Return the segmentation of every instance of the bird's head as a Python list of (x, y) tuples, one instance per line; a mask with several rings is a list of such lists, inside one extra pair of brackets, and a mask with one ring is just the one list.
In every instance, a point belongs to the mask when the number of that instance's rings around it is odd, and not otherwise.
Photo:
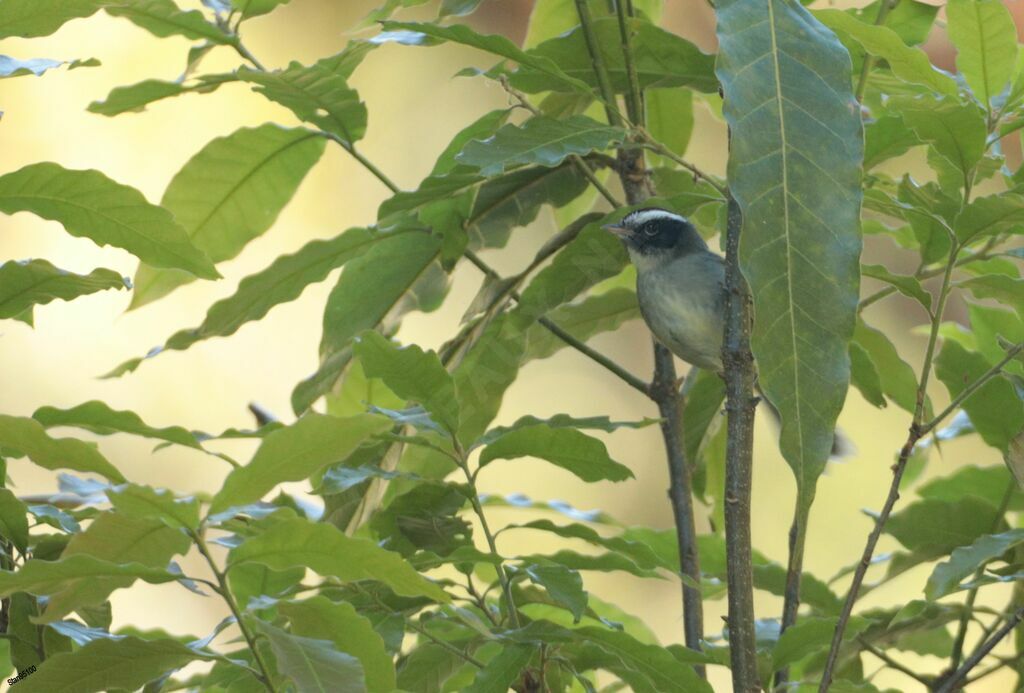
[(706, 250), (707, 246), (693, 225), (686, 218), (667, 210), (659, 208), (644, 208), (628, 213), (620, 222), (602, 227), (621, 238), (634, 258), (641, 257), (648, 260), (660, 257), (669, 257), (696, 251)]

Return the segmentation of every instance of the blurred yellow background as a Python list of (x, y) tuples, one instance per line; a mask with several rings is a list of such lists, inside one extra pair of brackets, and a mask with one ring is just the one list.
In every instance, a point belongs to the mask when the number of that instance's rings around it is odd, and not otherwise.
[[(220, 266), (224, 280), (189, 284), (153, 305), (126, 313), (128, 292), (109, 292), (37, 308), (35, 329), (9, 320), (0, 326), (0, 412), (28, 416), (40, 405), (68, 407), (94, 398), (138, 413), (152, 426), (177, 425), (209, 431), (253, 425), (246, 404), (254, 400), (289, 421), (291, 387), (315, 369), (323, 303), (335, 276), (229, 338), (201, 342), (187, 351), (162, 354), (121, 379), (96, 378), (127, 358), (141, 355), (180, 328), (198, 325), (211, 302), (231, 294), (239, 279), (311, 240), (372, 222), (387, 190), (339, 148), (331, 146), (269, 233), (251, 243), (239, 257)], [(109, 118), (84, 111), (89, 102), (104, 98), (112, 88), (149, 78), (176, 79), (184, 67), (189, 43), (181, 38), (158, 39), (129, 23), (101, 14), (71, 22), (50, 38), (0, 41), (0, 53), (22, 58), (99, 58), (102, 67), (0, 81), (0, 174), (46, 159), (70, 168), (94, 168), (158, 201), (171, 176), (210, 139), (268, 121), (297, 124), (292, 114), (236, 83), (207, 96), (191, 95), (156, 103), (145, 112)], [(465, 64), (488, 68), (493, 61), (481, 53), (454, 47), (423, 49), (388, 45), (370, 54), (351, 82), (368, 104), (371, 124), (359, 149), (402, 187), (415, 187), (454, 133), (474, 118), (507, 102), (500, 88), (481, 79), (452, 78)], [(905, 437), (908, 415), (895, 407), (877, 411), (852, 390), (840, 422), (859, 448), (853, 459), (831, 467), (820, 482), (808, 541), (807, 570), (824, 579), (858, 558), (872, 521), (861, 510), (879, 508), (888, 486), (894, 454)], [(666, 468), (656, 427), (606, 436), (612, 456), (634, 469), (636, 481), (588, 485), (550, 466), (524, 459), (492, 466), (480, 477), (484, 491), (563, 499), (580, 508), (601, 508), (629, 524), (671, 527)], [(621, 420), (657, 415), (654, 405), (570, 349), (528, 365), (505, 399), (498, 423), (508, 423), (524, 414), (608, 415)], [(369, 0), (293, 0), (288, 6), (242, 26), (247, 46), (270, 68), (295, 59), (306, 63), (341, 50), (351, 29), (376, 3)], [(102, 265), (132, 277), (137, 262), (127, 253), (71, 237), (55, 223), (23, 214), (0, 218), (0, 258), (44, 257), (63, 268), (83, 273)], [(151, 442), (119, 436), (98, 439), (103, 452), (131, 479), (184, 492), (217, 490), (228, 468), (218, 459), (175, 446), (153, 454)], [(203, 636), (225, 615), (221, 604), (173, 586), (138, 585), (115, 595), (115, 622)], [(760, 420), (755, 458), (754, 546), (783, 564), (795, 487), (769, 426)], [(678, 583), (595, 573), (585, 575), (587, 589), (644, 619), (665, 643), (682, 641)], [(434, 348), (453, 332), (481, 277), (473, 267), (461, 267), (454, 273), (452, 294), (440, 312), (407, 317), (399, 338)], [(894, 298), (871, 309), (868, 320), (887, 332), (917, 368), (924, 340), (908, 332), (924, 318), (914, 304)], [(643, 324), (637, 322), (595, 340), (594, 345), (645, 378), (651, 371), (650, 337)], [(670, 0), (665, 14), (667, 27), (712, 50), (714, 19), (705, 2)], [(515, 230), (509, 249), (484, 254), (502, 272), (520, 268), (556, 226), (546, 211), (530, 228)], [(687, 157), (716, 174), (725, 171), (724, 126), (702, 110)], [(482, 30), (523, 37), (530, 1), (491, 0), (470, 20)], [(1001, 464), (997, 453), (972, 439), (946, 444), (923, 474), (942, 477), (964, 464)], [(927, 570), (918, 568), (864, 598), (861, 607), (898, 604), (921, 597)], [(55, 477), (23, 460), (11, 462), (10, 473), (19, 493), (55, 491)], [(500, 547), (505, 554), (554, 548), (554, 541), (535, 532), (503, 536)], [(223, 47), (206, 58), (203, 72), (227, 71), (238, 65), (238, 57)], [(916, 691), (920, 685), (888, 669), (875, 678), (876, 685)], [(721, 630), (725, 599), (706, 604), (708, 633)], [(758, 616), (778, 617), (782, 600), (758, 592)], [(908, 654), (900, 658), (917, 670), (937, 672), (945, 662)], [(971, 690), (1009, 691), (1013, 677), (1004, 673)], [(982, 603), (1002, 606), (1007, 593), (999, 586), (982, 591)], [(869, 240), (867, 257), (891, 257), (888, 245)], [(246, 460), (253, 445), (241, 441), (222, 448)], [(520, 516), (523, 511), (493, 511), (493, 526)], [(946, 60), (941, 29), (936, 29), (930, 47)], [(711, 671), (716, 690), (728, 690), (726, 675)], [(201, 563), (188, 559), (184, 570), (202, 575)], [(699, 509), (698, 530), (709, 531), (705, 509)], [(866, 672), (881, 664), (865, 654)], [(932, 394), (940, 403), (948, 398), (939, 387)], [(886, 536), (879, 551), (896, 548)], [(904, 157), (899, 165), (921, 165)]]

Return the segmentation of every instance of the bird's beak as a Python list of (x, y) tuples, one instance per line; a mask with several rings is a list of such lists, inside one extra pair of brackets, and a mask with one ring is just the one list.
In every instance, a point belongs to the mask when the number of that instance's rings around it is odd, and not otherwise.
[(608, 224), (602, 226), (603, 229), (612, 233), (621, 238), (625, 238), (630, 235), (630, 230), (620, 225), (616, 224)]

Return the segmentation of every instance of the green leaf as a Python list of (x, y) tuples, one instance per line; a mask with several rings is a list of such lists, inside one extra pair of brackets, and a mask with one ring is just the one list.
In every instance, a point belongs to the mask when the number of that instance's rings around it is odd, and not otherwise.
[(29, 418), (0, 415), (0, 446), (28, 457), (36, 464), (46, 469), (70, 469), (78, 471), (99, 474), (115, 482), (124, 482), (125, 478), (121, 474), (97, 449), (95, 445), (71, 438), (59, 439), (51, 438), (37, 421)]
[(1000, 233), (1017, 230), (1024, 221), (1024, 196), (1013, 193), (1005, 192), (1000, 194), (976, 198), (963, 208), (956, 217), (954, 227), (958, 239), (963, 243), (969, 243), (982, 235), (989, 236)]
[(87, 275), (76, 274), (58, 268), (46, 260), (9, 261), (0, 266), (0, 319), (16, 317), (35, 305), (47, 304), (54, 300), (72, 300), (78, 297), (109, 289), (130, 288), (130, 282), (115, 271), (98, 267)]
[(183, 350), (202, 340), (234, 334), (245, 323), (261, 319), (275, 306), (295, 299), (311, 284), (322, 281), (333, 270), (363, 253), (386, 237), (366, 229), (353, 228), (332, 239), (312, 241), (294, 254), (280, 256), (266, 268), (241, 280), (234, 294), (213, 304), (200, 326), (180, 331), (171, 336), (163, 347), (153, 351), (145, 357), (132, 359), (122, 364), (104, 377), (111, 377), (134, 371), (145, 358), (150, 358), (166, 350)]
[(270, 72), (241, 68), (236, 73), (240, 80), (256, 84), (255, 91), (289, 109), (300, 119), (314, 124), (326, 131), (334, 134), (350, 145), (363, 137), (367, 123), (367, 111), (355, 90), (349, 87), (345, 77), (330, 58), (306, 67), (297, 62), (291, 62), (286, 69)]
[(65, 23), (73, 19), (91, 16), (104, 4), (103, 0), (4, 0), (0, 5), (0, 38), (13, 37), (37, 37), (51, 35)]
[(0, 534), (7, 541), (14, 545), (20, 552), (25, 553), (28, 547), (29, 533), (27, 516), (28, 510), (24, 503), (20, 500), (7, 488), (0, 488)]
[[(640, 317), (635, 291), (630, 289), (617, 288), (605, 293), (589, 296), (578, 303), (563, 305), (551, 311), (546, 317), (577, 339), (585, 342), (597, 334), (616, 330), (627, 322)], [(536, 324), (529, 328), (526, 334), (526, 348), (522, 362), (550, 357), (568, 345), (544, 326)]]
[(217, 656), (190, 647), (171, 639), (145, 640), (134, 637), (96, 639), (73, 651), (56, 654), (41, 664), (30, 679), (30, 690), (57, 691), (64, 693), (94, 693), (113, 690), (136, 690), (167, 673), (185, 666), (196, 659), (215, 660)]
[(994, 299), (1011, 308), (1019, 315), (1024, 315), (1024, 280), (997, 274), (988, 274), (957, 282), (957, 286), (967, 289), (977, 297), (983, 299)]
[(159, 520), (173, 528), (182, 528), (193, 531), (198, 529), (200, 522), (200, 503), (196, 497), (177, 499), (172, 492), (135, 484), (124, 484), (107, 490), (106, 494), (113, 506), (118, 512), (135, 517)]
[(116, 433), (126, 433), (164, 441), (196, 449), (203, 450), (195, 434), (179, 426), (157, 428), (147, 425), (135, 412), (114, 410), (104, 402), (93, 400), (68, 409), (59, 409), (49, 406), (39, 407), (31, 417), (47, 428), (66, 426), (72, 426), (102, 435), (108, 435)]
[(978, 538), (992, 533), (994, 521), (1004, 525), (996, 508), (975, 497), (967, 497), (954, 501), (927, 499), (916, 502), (890, 517), (885, 529), (907, 548), (926, 559), (946, 555), (958, 547), (970, 545)]
[(401, 311), (403, 300), (436, 260), (440, 252), (440, 238), (423, 233), (388, 234), (369, 251), (347, 265), (328, 298), (324, 313), (324, 331), (320, 346), (321, 364), (317, 372), (297, 387), (292, 396), (293, 408), (298, 412), (306, 410), (318, 397), (331, 389), (348, 361), (348, 348), (354, 336), (368, 329), (375, 329), (395, 310)]
[[(962, 407), (985, 442), (1005, 452), (1012, 439), (1024, 428), (1024, 403), (1011, 382), (998, 374), (982, 386), (963, 402)], [(936, 360), (936, 374), (954, 397), (989, 370), (991, 365), (980, 353), (969, 351), (954, 340), (946, 340)]]
[(1001, 556), (1012, 548), (1024, 542), (1024, 529), (1015, 529), (998, 534), (989, 534), (978, 538), (970, 546), (962, 546), (952, 551), (948, 561), (942, 562), (935, 566), (926, 586), (925, 593), (929, 600), (939, 599), (955, 590), (961, 581), (971, 575), (988, 562)]
[(564, 89), (585, 93), (589, 93), (589, 86), (578, 79), (565, 74), (557, 63), (546, 57), (523, 51), (502, 35), (481, 35), (465, 25), (458, 24), (447, 26), (440, 26), (436, 24), (386, 21), (382, 23), (383, 33), (371, 39), (374, 43), (396, 42), (406, 45), (434, 45), (438, 41), (446, 41), (470, 46), (516, 62), (553, 80)]
[(565, 428), (599, 430), (607, 432), (612, 432), (621, 428), (630, 428), (637, 429), (658, 423), (659, 419), (646, 419), (635, 421), (614, 421), (606, 416), (597, 416), (581, 418), (575, 417), (565, 414), (558, 414), (545, 419), (541, 419), (531, 415), (521, 417), (509, 426), (502, 426), (493, 428), (474, 442), (474, 447), (491, 443), (509, 432), (532, 426), (543, 425), (552, 428)]
[(882, 408), (888, 405), (883, 392), (879, 373), (866, 350), (855, 342), (850, 342), (849, 351), (851, 366), (851, 384), (857, 388), (868, 402), (877, 407)]
[(303, 601), (282, 601), (277, 604), (277, 610), (291, 622), (291, 631), (297, 636), (331, 641), (337, 649), (358, 659), (365, 674), (367, 691), (392, 691), (396, 688), (395, 668), (391, 657), (385, 649), (384, 641), (367, 618), (359, 614), (351, 604), (344, 602), (333, 602), (322, 596), (316, 596)]
[(230, 0), (233, 7), (240, 11), (242, 19), (246, 19), (266, 14), (272, 11), (281, 5), (286, 4), (291, 0)]
[(815, 17), (841, 36), (847, 37), (861, 46), (868, 54), (885, 60), (894, 75), (902, 80), (927, 87), (934, 92), (954, 96), (958, 93), (955, 81), (947, 74), (939, 70), (932, 65), (927, 54), (921, 49), (908, 46), (892, 28), (858, 20), (846, 12), (832, 9), (823, 9), (814, 11)]
[(573, 615), (575, 624), (579, 622), (587, 608), (588, 594), (583, 588), (583, 582), (578, 572), (569, 569), (559, 565), (530, 565), (525, 568), (525, 572), (532, 582), (545, 588), (549, 595), (555, 602), (569, 610)]
[(725, 394), (723, 380), (715, 373), (703, 370), (696, 377), (696, 381), (689, 388), (685, 397), (685, 423), (683, 434), (686, 459), (690, 465), (698, 465), (700, 448), (706, 434), (722, 411)]
[[(940, 7), (916, 0), (904, 0), (891, 9), (885, 19), (885, 26), (896, 32), (903, 41), (909, 45), (919, 45), (927, 40)], [(859, 11), (858, 16), (872, 22), (878, 17), (877, 12), (884, 0), (876, 0)]]
[(416, 345), (400, 347), (378, 333), (370, 331), (362, 334), (356, 343), (355, 351), (367, 376), (380, 378), (396, 394), (403, 398), (421, 404), (430, 416), (452, 434), (459, 430), (459, 405), (455, 395), (454, 381), (433, 352), (425, 352)]
[(930, 314), (932, 297), (922, 286), (920, 282), (913, 276), (895, 274), (883, 265), (862, 265), (862, 275), (882, 281), (892, 286), (900, 293), (915, 300), (925, 308)]
[(108, 95), (106, 101), (94, 101), (85, 109), (91, 112), (107, 116), (113, 116), (128, 112), (142, 112), (148, 104), (153, 102), (187, 93), (210, 93), (226, 82), (235, 81), (236, 77), (230, 74), (222, 75), (206, 75), (198, 77), (196, 83), (188, 84), (150, 79), (131, 85), (114, 88)]
[[(64, 549), (59, 563), (72, 562), (66, 570), (70, 578), (50, 598), (43, 616), (45, 622), (58, 620), (80, 607), (102, 604), (115, 590), (130, 586), (138, 576), (148, 581), (169, 581), (160, 575), (174, 575), (166, 571), (167, 562), (175, 555), (186, 553), (191, 545), (189, 539), (179, 530), (169, 527), (160, 520), (109, 512), (98, 515), (85, 531), (74, 535)], [(108, 563), (117, 568), (122, 564), (138, 564), (152, 570), (147, 574), (120, 573), (103, 564)], [(77, 565), (93, 572), (87, 575), (75, 576), (72, 569)], [(95, 561), (90, 563), (85, 557)]]
[(361, 693), (367, 690), (362, 667), (358, 660), (350, 655), (336, 651), (330, 641), (294, 636), (259, 619), (250, 619), (250, 623), (268, 639), (280, 672), (292, 680), (298, 693), (325, 693), (332, 690), (341, 693)]
[(645, 97), (647, 128), (653, 138), (679, 156), (684, 156), (691, 137), (694, 125), (693, 92), (684, 88), (675, 88), (671, 89), (653, 89), (646, 92)]
[(1001, 93), (1013, 74), (1017, 55), (1017, 33), (1014, 22), (1007, 8), (998, 0), (950, 0), (946, 6), (948, 35), (957, 50), (957, 67), (974, 94), (987, 107)]
[(510, 167), (520, 164), (536, 164), (551, 167), (561, 164), (567, 157), (606, 149), (611, 145), (621, 143), (625, 137), (625, 132), (620, 128), (604, 125), (585, 116), (579, 115), (559, 120), (538, 115), (526, 121), (522, 126), (509, 124), (503, 126), (491, 137), (483, 141), (477, 140), (470, 141), (456, 158), (459, 162), (479, 168), (483, 175), (490, 176), (501, 173)]
[(943, 157), (966, 178), (984, 155), (987, 130), (982, 112), (973, 103), (961, 103), (951, 98), (937, 99), (927, 96), (915, 97), (893, 97), (889, 102), (890, 108), (900, 113), (904, 121), (922, 140), (926, 141)]
[(114, 563), (85, 555), (74, 555), (57, 561), (29, 560), (16, 572), (0, 571), (0, 595), (9, 596), (16, 592), (26, 592), (39, 595), (49, 595), (57, 593), (76, 581), (83, 580), (115, 579), (122, 580), (126, 578), (128, 584), (139, 578), (155, 584), (165, 583), (176, 580), (177, 576), (163, 569), (146, 566), (140, 563)]
[[(233, 258), (252, 240), (267, 231), (293, 196), (304, 178), (323, 153), (326, 141), (315, 133), (302, 128), (286, 129), (274, 124), (266, 124), (256, 128), (242, 128), (228, 136), (214, 139), (189, 160), (170, 182), (161, 203), (184, 228), (192, 242), (215, 263)], [(184, 272), (140, 266), (135, 278), (135, 290), (130, 308), (137, 308), (165, 295), (194, 278)]]
[[(782, 633), (772, 651), (772, 669), (776, 670), (786, 667), (797, 662), (814, 653), (827, 651), (835, 630), (837, 618), (812, 618), (805, 618)], [(844, 640), (850, 640), (870, 625), (870, 621), (854, 616), (844, 636)]]
[(895, 115), (886, 115), (874, 120), (865, 123), (865, 143), (864, 164), (865, 170), (869, 170), (887, 160), (905, 153), (911, 148), (922, 143), (915, 133), (906, 126), (901, 118)]
[(233, 506), (243, 505), (258, 500), (280, 483), (304, 480), (329, 465), (344, 459), (369, 437), (389, 429), (391, 425), (387, 418), (366, 414), (343, 418), (311, 413), (299, 419), (296, 423), (268, 434), (249, 463), (232, 471), (212, 501), (209, 513), (214, 514)]
[(634, 477), (631, 470), (611, 459), (603, 442), (574, 429), (568, 428), (555, 428), (545, 424), (540, 424), (516, 429), (502, 435), (484, 449), (480, 457), (480, 465), (483, 466), (497, 459), (512, 459), (528, 456), (543, 459), (572, 473), (584, 481), (591, 482), (603, 480), (620, 481)]
[(167, 210), (151, 204), (135, 189), (115, 182), (96, 170), (66, 170), (55, 163), (45, 162), (30, 165), (0, 178), (0, 211), (10, 214), (27, 211), (62, 224), (71, 235), (87, 237), (99, 245), (112, 245), (126, 250), (148, 264), (185, 270), (203, 278), (212, 279), (220, 276), (208, 258), (190, 242), (186, 233)]
[(91, 67), (100, 65), (99, 61), (95, 59), (64, 61), (45, 59), (36, 59), (20, 60), (0, 54), (0, 79), (29, 75), (42, 76), (46, 71), (66, 65), (68, 70), (84, 67)]
[(425, 596), (440, 602), (448, 602), (448, 597), (440, 587), (420, 575), (397, 554), (380, 548), (369, 540), (349, 537), (329, 524), (310, 522), (302, 518), (293, 518), (276, 523), (263, 532), (248, 539), (231, 551), (228, 567), (249, 561), (257, 562), (279, 570), (295, 566), (305, 566), (324, 576), (333, 576), (345, 581), (380, 580), (398, 594), (406, 596)]
[(232, 43), (234, 39), (215, 25), (206, 21), (202, 14), (197, 10), (181, 11), (173, 0), (119, 0), (115, 2), (102, 2), (104, 10), (112, 16), (123, 17), (157, 37), (183, 36), (195, 40), (205, 40), (216, 44), (227, 45)]
[[(994, 509), (1000, 506), (1008, 485), (1012, 480), (1006, 469), (1000, 465), (987, 467), (965, 466), (948, 476), (928, 481), (917, 490), (917, 494), (923, 498), (952, 501), (968, 496), (973, 496), (987, 501)], [(1019, 494), (1014, 494), (1009, 508), (1017, 510), (1022, 509), (1024, 505)]]
[(437, 177), (450, 173), (457, 165), (456, 157), (470, 141), (485, 139), (493, 135), (507, 120), (511, 112), (510, 109), (498, 109), (485, 114), (458, 132), (442, 153), (438, 157), (429, 177)]
[(849, 55), (833, 34), (795, 2), (752, 3), (729, 0), (717, 4), (720, 49), (716, 70), (725, 90), (725, 114), (732, 131), (729, 173), (730, 188), (744, 213), (739, 262), (750, 286), (756, 316), (751, 342), (764, 392), (782, 416), (780, 447), (798, 480), (799, 505), (806, 510), (814, 498), (814, 486), (831, 452), (835, 422), (843, 403), (849, 381), (848, 342), (854, 331), (858, 298), (862, 142), (860, 109), (851, 92)]
[(537, 648), (528, 645), (516, 644), (507, 644), (502, 647), (497, 654), (481, 669), (477, 673), (471, 685), (465, 688), (466, 693), (496, 693), (507, 691), (518, 682), (521, 672), (530, 662)]
[[(687, 87), (706, 93), (716, 93), (718, 84), (714, 74), (714, 57), (701, 52), (695, 45), (679, 36), (641, 19), (629, 20), (633, 61), (641, 88)], [(585, 83), (592, 89), (598, 85), (583, 30), (576, 27), (564, 34), (541, 43), (527, 52), (528, 57), (556, 64), (561, 71), (577, 83)], [(614, 91), (625, 94), (628, 89), (628, 78), (621, 46), (618, 21), (615, 17), (604, 17), (593, 20), (592, 27), (597, 45)], [(510, 75), (512, 85), (530, 93), (546, 91), (567, 91), (565, 82), (518, 59), (520, 69)]]
[(642, 674), (654, 685), (654, 690), (660, 693), (711, 693), (712, 689), (708, 683), (698, 677), (690, 665), (679, 661), (671, 652), (659, 646), (641, 643), (631, 636), (623, 632), (595, 627), (583, 627), (572, 632), (582, 637), (602, 650), (618, 659), (629, 669)]

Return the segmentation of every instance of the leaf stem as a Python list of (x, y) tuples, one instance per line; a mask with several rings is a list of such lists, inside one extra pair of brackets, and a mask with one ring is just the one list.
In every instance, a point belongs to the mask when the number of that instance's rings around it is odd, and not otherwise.
[(923, 685), (930, 688), (933, 682), (930, 678), (919, 674), (902, 664), (892, 658), (882, 650), (876, 647), (863, 638), (859, 638), (858, 642), (866, 651), (872, 654), (883, 662), (887, 666), (913, 679)]
[(230, 44), (241, 57), (251, 63), (256, 68), (261, 71), (265, 72), (267, 71), (265, 67), (243, 44), (240, 37), (237, 32), (237, 28)]
[(396, 184), (376, 166), (358, 151), (352, 143), (348, 142), (336, 134), (325, 131), (318, 131), (318, 134), (338, 144), (368, 171), (394, 193), (400, 192), (401, 188)]
[(721, 194), (725, 200), (728, 196), (728, 191), (726, 187), (717, 181), (711, 176), (693, 164), (680, 157), (663, 144), (657, 140), (644, 128), (637, 128), (637, 131), (644, 141), (644, 146), (659, 154), (671, 160), (685, 169), (690, 171), (695, 176), (705, 181)]
[[(780, 635), (796, 623), (800, 602), (800, 589), (810, 506), (804, 504), (798, 493), (794, 517), (789, 534), (789, 552), (784, 593), (784, 600), (782, 616), (780, 626)], [(774, 685), (778, 689), (785, 689), (789, 672), (787, 667), (776, 672)]]
[(214, 560), (204, 539), (198, 532), (190, 530), (189, 533), (198, 550), (209, 566), (217, 581), (217, 586), (213, 587), (226, 603), (235, 619), (239, 629), (248, 646), (259, 669), (261, 682), (270, 693), (276, 693), (276, 689), (269, 674), (269, 670), (256, 645), (255, 638), (246, 626), (243, 620), (241, 611), (226, 581), (226, 573), (221, 571)]
[[(862, 102), (866, 88), (869, 74), (874, 65), (875, 60), (874, 56), (865, 52), (860, 76), (857, 85), (855, 93), (855, 97), (858, 102)], [(889, 13), (898, 4), (899, 0), (882, 0), (877, 13), (874, 24), (881, 27), (884, 24)]]
[(938, 686), (934, 689), (934, 693), (949, 693), (960, 688), (959, 684), (992, 650), (1024, 620), (1024, 608), (1020, 608), (1012, 615), (1003, 626), (993, 633), (991, 637), (985, 641), (969, 656), (965, 662)]

